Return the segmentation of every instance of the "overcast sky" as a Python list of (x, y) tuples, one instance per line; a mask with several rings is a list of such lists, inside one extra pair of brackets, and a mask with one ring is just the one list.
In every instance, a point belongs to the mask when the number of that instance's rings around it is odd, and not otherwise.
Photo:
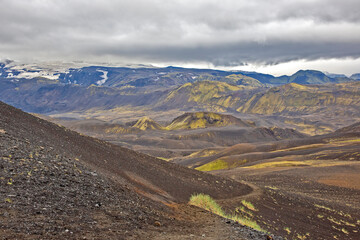
[(254, 70), (276, 74), (290, 74), (299, 69), (303, 68), (350, 74), (360, 71), (360, 0), (354, 0), (221, 0), (63, 0), (0, 0), (0, 59), (8, 58), (23, 61), (47, 61), (62, 60), (66, 61), (83, 60), (89, 62), (115, 62), (153, 64), (161, 66), (174, 65), (193, 67), (209, 67), (225, 69)]

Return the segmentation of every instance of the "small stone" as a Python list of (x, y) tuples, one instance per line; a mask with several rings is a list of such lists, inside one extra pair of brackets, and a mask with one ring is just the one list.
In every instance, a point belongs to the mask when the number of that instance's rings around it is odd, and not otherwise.
[(155, 221), (154, 224), (155, 226), (160, 227), (161, 225), (162, 224), (158, 221)]

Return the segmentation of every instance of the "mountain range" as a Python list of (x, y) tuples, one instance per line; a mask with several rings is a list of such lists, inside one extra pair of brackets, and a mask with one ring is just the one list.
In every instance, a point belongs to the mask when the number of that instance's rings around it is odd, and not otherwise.
[(318, 84), (347, 82), (357, 80), (359, 73), (355, 73), (350, 77), (340, 74), (335, 74), (325, 73), (314, 70), (300, 70), (289, 77), (285, 75), (277, 77), (267, 74), (254, 72), (238, 71), (227, 71), (207, 69), (196, 69), (173, 67), (160, 68), (149, 66), (145, 67), (141, 65), (133, 68), (125, 67), (90, 66), (73, 68), (69, 67), (65, 69), (63, 65), (49, 67), (48, 65), (18, 65), (11, 61), (0, 63), (0, 78), (26, 79), (37, 78), (45, 78), (57, 80), (61, 83), (68, 84), (76, 84), (84, 86), (97, 85), (97, 86), (120, 87), (163, 87), (176, 86), (199, 80), (219, 81), (231, 83), (237, 85), (242, 85), (261, 86), (262, 84), (269, 85), (280, 85), (289, 83), (308, 84)]
[[(86, 67), (78, 69), (71, 69), (66, 73), (55, 73), (57, 79), (44, 77), (24, 78), (25, 74), (17, 68), (8, 68), (2, 63), (0, 81), (0, 99), (28, 111), (40, 113), (62, 112), (103, 107), (108, 109), (120, 106), (145, 106), (161, 110), (177, 108), (177, 109), (190, 110), (194, 109), (219, 112), (234, 111), (250, 113), (275, 114), (279, 113), (304, 112), (296, 103), (306, 103), (308, 112), (314, 112), (326, 110), (329, 106), (342, 107), (348, 105), (358, 106), (358, 94), (359, 85), (353, 79), (341, 77), (331, 78), (318, 71), (300, 71), (289, 77), (269, 78), (265, 79), (261, 74), (252, 73), (247, 77), (244, 72), (238, 73), (212, 70), (187, 69), (170, 67), (166, 68), (126, 68)], [(270, 87), (274, 85), (286, 84), (278, 87)], [(285, 97), (291, 95), (291, 100)], [(306, 86), (311, 83), (317, 85)], [(328, 84), (346, 82), (339, 84)], [(268, 105), (265, 109), (264, 104)]]

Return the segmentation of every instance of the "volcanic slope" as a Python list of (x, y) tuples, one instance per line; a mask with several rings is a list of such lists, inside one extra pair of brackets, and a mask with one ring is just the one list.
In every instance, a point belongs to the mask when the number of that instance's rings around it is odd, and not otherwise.
[(250, 193), (251, 189), (247, 186), (231, 180), (209, 175), (172, 164), (82, 135), (33, 116), (0, 102), (0, 161), (1, 174), (0, 229), (2, 237), (6, 239), (17, 239), (21, 238), (34, 239), (44, 238), (49, 239), (79, 238), (94, 239), (184, 239), (191, 234), (196, 239), (205, 234), (211, 239), (245, 239), (239, 233), (255, 234), (260, 239), (264, 239), (265, 235), (248, 229), (246, 231), (237, 224), (226, 224), (223, 219), (182, 203), (187, 202), (192, 193), (203, 192), (218, 198), (222, 197), (229, 198)]
[[(360, 212), (360, 135), (359, 122), (330, 134), (299, 139), (286, 140), (268, 143), (240, 144), (227, 148), (212, 150), (204, 150), (176, 162), (204, 171), (209, 171), (214, 174), (248, 182), (258, 187), (258, 194), (254, 194), (247, 199), (255, 208), (245, 203), (248, 207), (242, 206), (239, 210), (256, 221), (272, 229), (276, 229), (276, 233), (292, 239), (359, 239)], [(239, 205), (238, 201), (232, 204)]]

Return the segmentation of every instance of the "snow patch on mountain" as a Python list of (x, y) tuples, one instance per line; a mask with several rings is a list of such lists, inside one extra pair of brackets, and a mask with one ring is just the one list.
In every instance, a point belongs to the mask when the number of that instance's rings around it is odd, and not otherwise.
[(103, 85), (108, 79), (108, 75), (107, 77), (108, 72), (106, 71), (97, 69), (96, 71), (103, 73), (102, 77), (101, 75), (102, 79), (96, 82), (99, 86)]

